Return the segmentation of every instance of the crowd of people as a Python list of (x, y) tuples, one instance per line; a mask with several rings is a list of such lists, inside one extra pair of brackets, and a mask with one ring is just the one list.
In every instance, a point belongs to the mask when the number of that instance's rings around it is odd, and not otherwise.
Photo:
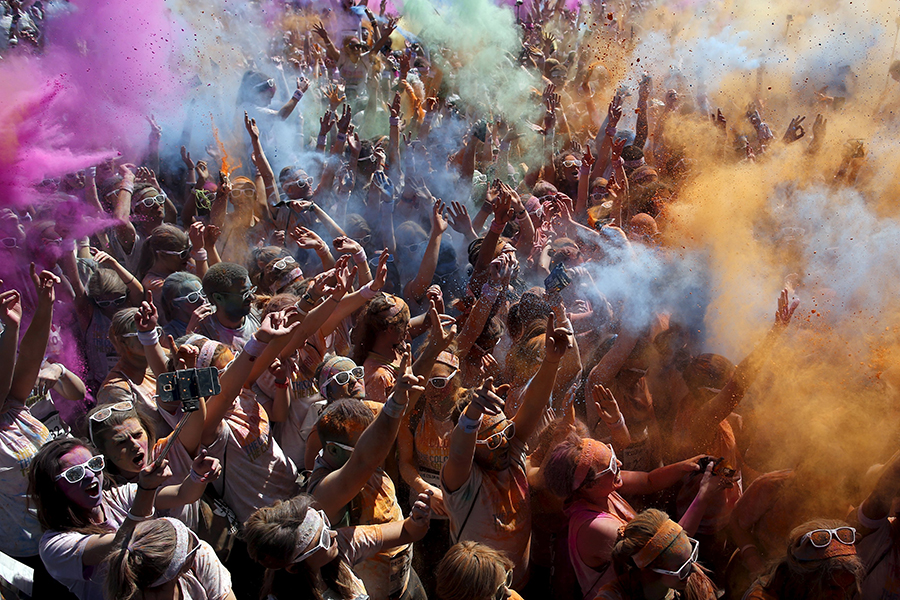
[[(462, 94), (468, 58), (402, 30), (403, 11), (344, 1), (336, 11), (286, 4), (282, 10), (307, 28), (272, 42), (268, 62), (249, 62), (233, 98), (241, 126), (221, 133), (226, 142), (205, 149), (163, 130), (152, 117), (146, 150), (29, 182), (27, 204), (0, 207), (0, 324), (0, 551), (34, 572), (29, 586), (9, 580), (3, 591), (40, 599), (502, 600), (506, 598), (607, 600), (886, 599), (900, 595), (900, 531), (894, 516), (900, 484), (900, 452), (875, 466), (857, 465), (857, 496), (824, 501), (829, 476), (805, 462), (771, 470), (743, 408), (785, 340), (794, 336), (802, 266), (788, 259), (765, 333), (739, 357), (712, 353), (705, 336), (703, 290), (673, 286), (685, 238), (674, 214), (703, 160), (723, 170), (776, 162), (802, 144), (803, 161), (819, 165), (832, 116), (853, 99), (818, 93), (809, 123), (755, 98), (732, 115), (710, 109), (686, 77), (640, 77), (633, 96), (589, 50), (590, 44), (632, 48), (644, 6), (529, 2), (505, 8), (514, 23), (519, 51), (502, 59), (498, 82), (526, 77), (528, 109), (513, 117)], [(4, 58), (26, 53), (40, 61), (46, 6), (17, 0), (2, 3), (10, 20)], [(866, 149), (858, 140), (821, 180), (833, 188), (853, 188), (865, 179)], [(318, 110), (320, 119), (313, 132), (297, 116)], [(648, 290), (635, 274), (650, 269), (656, 274)], [(624, 273), (624, 286), (605, 285)], [(888, 73), (900, 81), (900, 61)]]

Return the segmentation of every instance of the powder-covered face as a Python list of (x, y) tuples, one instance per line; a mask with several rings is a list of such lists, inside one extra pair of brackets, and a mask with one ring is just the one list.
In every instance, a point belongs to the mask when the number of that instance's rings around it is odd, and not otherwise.
[[(102, 497), (102, 488), (103, 478), (102, 473), (95, 473), (86, 467), (84, 478), (76, 483), (70, 483), (64, 478), (60, 478), (56, 483), (71, 503), (83, 509), (92, 509), (100, 505)], [(83, 465), (91, 459), (94, 453), (82, 445), (69, 451), (60, 458), (60, 470), (54, 475), (60, 475), (68, 468), (78, 465)]]
[(135, 475), (146, 465), (149, 453), (149, 442), (147, 434), (137, 418), (131, 418), (118, 425), (114, 426), (107, 434), (107, 440), (104, 445), (103, 452), (107, 459), (126, 475)]
[[(190, 303), (186, 297), (192, 293), (202, 291), (202, 284), (199, 280), (191, 279), (182, 283), (176, 293), (170, 306), (172, 313), (176, 319), (185, 322), (189, 321), (193, 311), (200, 307), (206, 301), (201, 297), (197, 303)], [(185, 298), (180, 300), (175, 300), (178, 298)]]
[[(498, 446), (494, 449), (489, 448), (487, 444), (476, 444), (475, 459), (482, 467), (495, 471), (502, 471), (508, 469), (511, 464), (511, 440), (502, 435), (503, 438)], [(492, 419), (485, 414), (484, 420), (487, 425), (483, 425), (478, 434), (478, 440), (483, 441), (494, 435), (508, 430), (511, 421), (501, 413)]]
[(229, 287), (225, 292), (217, 292), (213, 294), (214, 300), (218, 310), (222, 310), (225, 315), (232, 321), (239, 321), (250, 313), (254, 295), (249, 293), (253, 287), (248, 276), (242, 282), (238, 282)]

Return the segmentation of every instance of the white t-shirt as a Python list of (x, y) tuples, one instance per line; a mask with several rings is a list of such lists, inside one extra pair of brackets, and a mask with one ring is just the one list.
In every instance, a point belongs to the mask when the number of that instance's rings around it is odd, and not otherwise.
[(0, 414), (0, 551), (14, 557), (29, 557), (37, 555), (41, 529), (33, 506), (29, 506), (28, 495), (28, 470), (32, 460), (42, 446), (52, 438), (46, 426), (38, 420), (22, 402), (8, 397)]
[[(90, 567), (84, 566), (82, 559), (90, 534), (75, 532), (46, 531), (40, 539), (40, 556), (48, 572), (81, 600), (104, 600), (103, 587), (105, 576), (105, 569), (102, 564)], [(101, 500), (106, 520), (103, 526), (113, 533), (122, 526), (133, 503), (138, 489), (136, 484), (127, 484), (103, 491)]]
[(191, 568), (181, 574), (178, 579), (182, 600), (221, 600), (227, 597), (232, 585), (230, 573), (219, 560), (211, 546), (202, 540), (194, 558)]
[(201, 322), (197, 332), (198, 333), (212, 340), (218, 341), (225, 345), (230, 347), (234, 353), (240, 352), (245, 344), (254, 334), (260, 328), (260, 321), (258, 315), (252, 312), (244, 318), (244, 322), (240, 328), (234, 329), (228, 328), (223, 325), (213, 316), (202, 321)]

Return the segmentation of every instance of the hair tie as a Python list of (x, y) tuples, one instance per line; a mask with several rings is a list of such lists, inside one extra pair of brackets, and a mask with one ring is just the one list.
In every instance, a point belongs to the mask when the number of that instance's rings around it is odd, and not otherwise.
[(583, 444), (574, 475), (572, 492), (578, 490), (583, 484), (591, 466), (598, 462), (602, 456), (604, 450), (608, 451), (610, 449), (604, 444), (591, 438), (584, 438)]
[(667, 520), (641, 550), (632, 556), (632, 560), (638, 568), (644, 568), (651, 563), (671, 545), (681, 533), (683, 529), (679, 524), (667, 518)]
[(625, 525), (623, 525), (618, 528), (617, 533), (617, 542), (625, 538), (625, 530), (626, 529)]

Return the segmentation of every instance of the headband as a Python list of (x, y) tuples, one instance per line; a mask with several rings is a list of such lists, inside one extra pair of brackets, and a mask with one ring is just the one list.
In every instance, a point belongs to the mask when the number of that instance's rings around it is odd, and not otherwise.
[(447, 351), (441, 351), (436, 360), (437, 363), (440, 363), (455, 369), (458, 370), (460, 366), (460, 362), (458, 357), (451, 353)]
[(297, 531), (297, 541), (294, 553), (290, 559), (290, 563), (294, 563), (298, 557), (302, 555), (312, 542), (315, 535), (324, 524), (319, 512), (311, 508), (308, 508), (304, 519)]
[(163, 574), (149, 586), (151, 588), (159, 586), (176, 578), (184, 566), (187, 560), (189, 540), (192, 532), (179, 520), (168, 517), (161, 518), (174, 527), (176, 535), (176, 540), (174, 552), (170, 561)]
[(609, 451), (609, 448), (604, 444), (591, 438), (587, 438), (583, 440), (583, 447), (578, 459), (573, 481), (573, 491), (579, 489), (584, 482), (590, 468), (602, 459), (603, 451)]
[(218, 346), (218, 342), (211, 340), (207, 340), (201, 348), (196, 363), (197, 368), (206, 368), (211, 366), (215, 351)]
[(328, 359), (323, 366), (319, 374), (318, 387), (320, 392), (323, 396), (325, 395), (324, 388), (324, 383), (336, 372), (335, 365), (341, 361), (348, 361), (352, 362), (352, 360), (347, 357), (336, 355)]
[(638, 158), (640, 159), (624, 161), (624, 165), (626, 168), (635, 169), (646, 164), (644, 157)]
[(389, 318), (395, 316), (401, 312), (406, 305), (405, 301), (401, 298), (386, 294), (385, 297), (393, 301), (392, 305), (387, 306), (375, 314), (381, 314), (387, 312), (386, 318)]
[(273, 289), (278, 292), (290, 284), (294, 281), (303, 277), (302, 271), (299, 267), (295, 267), (294, 269), (282, 275), (274, 284)]
[(632, 560), (638, 568), (644, 568), (651, 563), (667, 549), (676, 539), (684, 529), (678, 524), (670, 519), (663, 523), (660, 528), (641, 550), (632, 556)]

